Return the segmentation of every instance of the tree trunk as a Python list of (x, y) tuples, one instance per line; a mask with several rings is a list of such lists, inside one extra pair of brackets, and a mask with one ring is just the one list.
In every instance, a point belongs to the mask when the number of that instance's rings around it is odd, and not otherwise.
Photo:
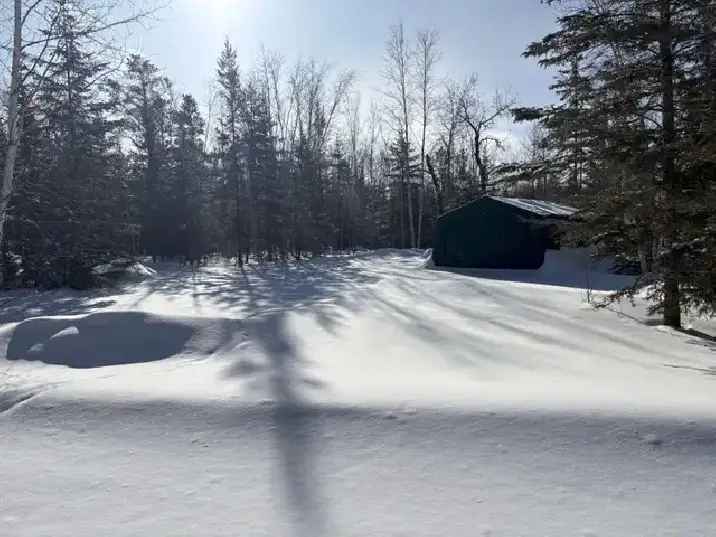
[(420, 189), (418, 193), (418, 207), (417, 224), (417, 228), (416, 247), (420, 249), (422, 242), (422, 225), (424, 209), (424, 198), (425, 182), (424, 171), (421, 171), (421, 180)]
[(445, 172), (443, 173), (441, 185), (442, 190), (441, 194), (443, 206), (442, 211), (446, 209), (445, 201), (446, 196), (451, 201), (454, 197), (454, 184), (452, 172), (453, 149), (454, 145), (454, 132), (452, 126), (449, 132), (446, 150), (445, 168)]
[(480, 139), (479, 134), (475, 131), (475, 159), (478, 169), (480, 177), (480, 186), (481, 192), (483, 196), (487, 195), (488, 177), (488, 170), (480, 154)]
[(642, 230), (640, 233), (638, 248), (641, 270), (642, 274), (647, 274), (652, 272), (653, 268), (654, 254), (653, 256), (654, 248), (653, 234), (652, 236), (651, 231), (642, 225)]
[(425, 177), (426, 155), (425, 156), (426, 146), (426, 134), (428, 122), (427, 99), (428, 84), (427, 79), (427, 66), (423, 82), (423, 117), (421, 143), (421, 168), (420, 172), (421, 176), (421, 188), (419, 198), (418, 217), (417, 240), (418, 247), (421, 247), (422, 239), (422, 225), (424, 205)]
[(411, 191), (412, 191), (410, 179), (409, 174), (406, 186), (407, 204), (407, 210), (410, 245), (411, 248), (415, 248), (415, 230)]
[[(14, 18), (13, 47), (11, 73), (11, 82), (7, 108), (7, 146), (4, 164), (2, 186), (0, 190), (0, 245), (5, 239), (5, 226), (8, 208), (13, 192), (15, 166), (21, 134), (21, 125), (19, 109), (19, 95), (21, 87), (22, 35), (22, 0), (14, 0)], [(4, 271), (0, 267), (0, 285), (4, 282)]]
[(674, 63), (672, 39), (672, 11), (671, 0), (660, 0), (661, 33), (660, 46), (661, 74), (663, 147), (662, 152), (663, 180), (666, 208), (664, 236), (667, 252), (662, 270), (664, 279), (663, 314), (665, 324), (675, 328), (681, 328), (681, 312), (679, 278), (680, 256), (675, 249), (678, 240), (676, 203), (678, 194), (678, 176), (675, 164), (674, 145), (676, 140), (674, 98)]
[(144, 128), (147, 157), (147, 163), (145, 171), (144, 191), (143, 216), (142, 220), (143, 250), (155, 256), (158, 247), (154, 220), (158, 216), (156, 212), (157, 204), (157, 191), (159, 163), (158, 163), (156, 142), (157, 138), (156, 127), (150, 101), (147, 79), (142, 78), (141, 82), (142, 88), (142, 117)]
[(406, 202), (410, 248), (415, 248), (415, 230), (412, 199), (412, 190), (410, 170), (410, 146), (408, 137), (408, 126), (407, 105), (404, 103), (405, 134), (406, 132), (404, 161), (403, 166), (406, 167), (402, 170), (403, 180), (405, 187)]
[(436, 193), (436, 200), (438, 211), (438, 217), (444, 212), (444, 198), (443, 187), (435, 169), (433, 165), (429, 155), (426, 155), (426, 163), (427, 169), (433, 183)]
[(246, 193), (247, 197), (247, 204), (246, 204), (248, 220), (247, 255), (247, 265), (249, 262), (249, 256), (252, 251), (256, 254), (255, 248), (256, 244), (256, 223), (255, 210), (253, 196), (252, 174), (251, 165), (251, 161), (247, 165)]
[(406, 245), (405, 240), (405, 222), (404, 224), (405, 216), (404, 217), (405, 209), (405, 181), (403, 176), (401, 174), (400, 187), (399, 217), (400, 233), (400, 249), (405, 248)]
[(237, 250), (237, 264), (239, 267), (243, 266), (242, 253), (242, 239), (241, 234), (242, 230), (241, 221), (241, 184), (240, 175), (236, 153), (234, 153), (234, 180), (235, 212), (234, 216), (235, 224), (236, 244)]

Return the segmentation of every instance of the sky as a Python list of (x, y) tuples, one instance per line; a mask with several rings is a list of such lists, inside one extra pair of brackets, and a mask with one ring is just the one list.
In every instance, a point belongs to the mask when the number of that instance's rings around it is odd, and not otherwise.
[(147, 29), (135, 30), (128, 45), (151, 59), (175, 82), (179, 91), (191, 93), (202, 103), (208, 102), (217, 59), (226, 36), (238, 50), (242, 69), (251, 68), (259, 54), (262, 46), (281, 53), (289, 64), (300, 58), (312, 58), (327, 62), (337, 69), (354, 69), (358, 76), (358, 86), (363, 104), (379, 97), (385, 43), (390, 26), (402, 21), (410, 37), (419, 29), (434, 29), (439, 32), (442, 57), (438, 69), (440, 75), (462, 80), (470, 73), (477, 72), (482, 90), (489, 93), (497, 89), (508, 90), (516, 96), (520, 105), (537, 105), (553, 102), (555, 98), (549, 88), (553, 74), (542, 70), (534, 60), (524, 59), (521, 54), (529, 42), (539, 39), (555, 28), (555, 12), (536, 0), (327, 0), (170, 0), (168, 6), (160, 11)]

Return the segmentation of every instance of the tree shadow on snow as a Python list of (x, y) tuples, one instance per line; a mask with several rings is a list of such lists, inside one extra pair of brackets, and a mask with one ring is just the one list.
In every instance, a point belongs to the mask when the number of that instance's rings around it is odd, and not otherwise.
[(716, 366), (706, 368), (702, 368), (693, 366), (686, 365), (665, 363), (664, 366), (674, 369), (678, 369), (692, 371), (712, 376), (716, 375)]
[(709, 334), (705, 332), (691, 328), (689, 329), (682, 329), (681, 332), (692, 337), (686, 343), (706, 347), (710, 349), (711, 351), (716, 352), (716, 336)]
[(137, 298), (130, 308), (141, 308), (144, 302), (154, 296), (167, 297), (190, 295), (195, 309), (205, 306), (230, 308), (244, 318), (275, 313), (307, 307), (319, 303), (329, 302), (344, 291), (375, 283), (380, 279), (380, 275), (369, 271), (355, 262), (357, 257), (337, 257), (307, 261), (270, 263), (239, 268), (223, 266), (211, 266), (198, 271), (193, 278), (181, 273), (167, 273), (141, 284)]
[(57, 291), (41, 291), (30, 294), (26, 293), (12, 295), (0, 303), (0, 325), (22, 321), (30, 317), (36, 317), (66, 315), (80, 315), (94, 312), (114, 305), (116, 301), (109, 291), (98, 296), (96, 291), (90, 292), (63, 290)]
[(138, 363), (162, 360), (179, 353), (193, 335), (194, 329), (189, 325), (158, 318), (135, 312), (112, 312), (94, 314), (75, 319), (67, 318), (31, 318), (17, 325), (8, 345), (6, 355), (8, 360), (40, 361), (49, 364), (64, 365), (74, 368), (83, 369), (114, 365)]
[(302, 394), (304, 390), (320, 388), (324, 385), (320, 381), (306, 377), (306, 360), (300, 356), (286, 322), (286, 314), (280, 313), (253, 320), (247, 327), (252, 339), (263, 349), (264, 364), (242, 358), (227, 370), (227, 377), (237, 377), (256, 384), (269, 398), (277, 451), (279, 456), (278, 479), (284, 500), (292, 515), (295, 533), (299, 537), (316, 537), (327, 534), (326, 525), (326, 516), (320, 496), (320, 485), (317, 480), (316, 464), (315, 460), (318, 438), (322, 437), (320, 411), (308, 404)]
[(468, 277), (483, 279), (549, 286), (582, 289), (588, 289), (601, 292), (613, 292), (627, 287), (633, 283), (634, 278), (630, 276), (599, 273), (590, 273), (586, 270), (575, 268), (570, 270), (552, 271), (543, 269), (531, 270), (507, 269), (457, 268), (436, 266), (429, 269), (436, 272), (445, 272)]

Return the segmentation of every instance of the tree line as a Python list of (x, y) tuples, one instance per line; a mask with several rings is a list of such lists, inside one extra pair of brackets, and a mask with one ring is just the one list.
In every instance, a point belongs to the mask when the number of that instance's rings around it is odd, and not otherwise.
[[(70, 285), (85, 280), (89, 270), (99, 262), (116, 256), (135, 255), (194, 260), (213, 252), (235, 260), (240, 265), (254, 258), (271, 260), (320, 254), (329, 250), (388, 247), (413, 248), (430, 246), (432, 225), (439, 214), (484, 192), (501, 142), (488, 131), (509, 109), (509, 101), (499, 96), (483, 101), (475, 75), (462, 84), (447, 82), (437, 70), (441, 55), (437, 31), (421, 31), (409, 36), (401, 24), (390, 29), (386, 43), (381, 98), (363, 107), (352, 70), (340, 71), (314, 59), (288, 64), (280, 54), (264, 51), (254, 66), (240, 68), (237, 52), (227, 39), (217, 58), (214, 91), (207, 111), (192, 95), (180, 93), (158, 65), (135, 53), (117, 62), (115, 47), (99, 46), (104, 31), (140, 18), (112, 19), (89, 0), (14, 0), (16, 23), (9, 105), (3, 118), (5, 177), (0, 217), (4, 281), (43, 286)], [(23, 28), (34, 15), (38, 19), (32, 38), (23, 37)]]
[[(239, 66), (237, 51), (228, 40), (216, 57), (215, 88), (209, 106), (200, 107), (193, 95), (180, 93), (158, 65), (136, 53), (120, 58), (103, 37), (118, 26), (138, 21), (144, 14), (112, 18), (108, 0), (13, 0), (14, 24), (8, 46), (11, 68), (2, 133), (4, 171), (0, 202), (0, 228), (3, 279), (7, 285), (81, 285), (95, 264), (121, 255), (195, 260), (214, 252), (242, 264), (255, 259), (278, 260), (359, 248), (429, 248), (434, 221), (440, 214), (489, 193), (558, 200), (581, 210), (572, 241), (593, 245), (597, 254), (614, 255), (623, 266), (639, 266), (641, 277), (632, 292), (645, 286), (668, 324), (679, 327), (684, 307), (711, 313), (716, 297), (714, 168), (716, 117), (715, 9), (713, 0), (589, 0), (545, 2), (561, 9), (556, 31), (527, 46), (525, 56), (556, 72), (557, 105), (524, 109), (507, 92), (482, 93), (476, 75), (455, 81), (440, 70), (443, 52), (437, 31), (409, 32), (400, 24), (388, 29), (379, 98), (362, 103), (354, 71), (337, 69), (315, 59), (289, 63), (278, 53), (264, 51), (253, 66)], [(495, 127), (509, 115), (531, 125), (519, 158), (512, 158)]]

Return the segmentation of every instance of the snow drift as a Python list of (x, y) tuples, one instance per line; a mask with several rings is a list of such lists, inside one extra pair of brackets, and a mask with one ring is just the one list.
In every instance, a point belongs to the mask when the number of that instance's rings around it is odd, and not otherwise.
[(484, 278), (544, 285), (548, 285), (605, 291), (619, 290), (634, 283), (634, 277), (616, 274), (613, 271), (613, 260), (607, 258), (599, 259), (592, 258), (588, 248), (566, 249), (556, 250), (546, 250), (543, 266), (536, 270), (476, 269), (461, 269), (445, 267), (435, 267), (434, 263), (426, 264), (427, 268)]
[[(716, 405), (714, 401), (714, 348), (707, 340), (665, 332), (631, 318), (585, 305), (579, 255), (554, 253), (539, 271), (473, 271), (466, 273), (424, 269), (421, 252), (387, 252), (244, 268), (213, 266), (195, 272), (166, 270), (123, 291), (100, 294), (43, 293), (16, 299), (5, 311), (0, 333), (0, 401), (0, 474), (4, 479), (0, 532), (14, 537), (57, 536), (211, 535), (324, 536), (412, 535), (570, 537), (577, 535), (636, 536), (707, 535), (716, 524), (715, 491)], [(603, 273), (602, 288), (615, 289), (625, 277)]]

